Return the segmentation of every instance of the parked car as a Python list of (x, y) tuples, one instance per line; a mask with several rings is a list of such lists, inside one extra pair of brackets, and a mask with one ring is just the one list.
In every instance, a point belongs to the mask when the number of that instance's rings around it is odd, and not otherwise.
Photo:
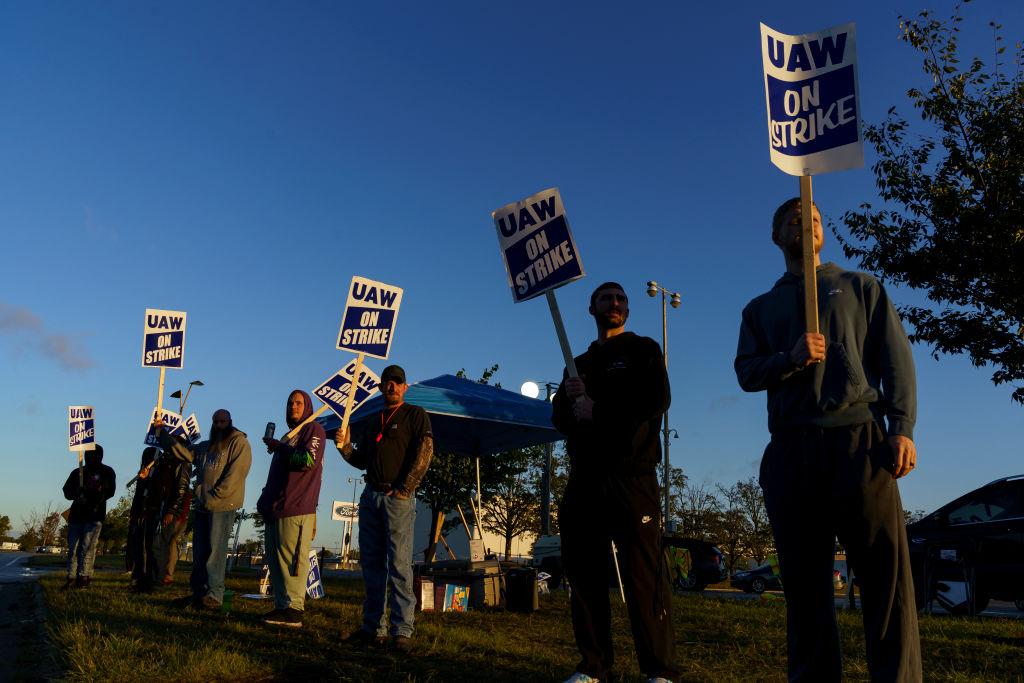
[[(665, 536), (663, 540), (663, 546), (670, 569), (670, 575), (673, 588), (680, 590), (701, 591), (709, 585), (724, 581), (728, 576), (723, 553), (711, 543), (702, 540)], [(686, 565), (688, 555), (688, 568)]]
[(751, 570), (734, 573), (730, 581), (730, 586), (749, 592), (760, 594), (768, 590), (782, 590), (781, 580), (775, 574), (770, 564), (767, 563)]
[(972, 575), (974, 580), (973, 603), (975, 613), (983, 611), (991, 599), (1014, 601), (1024, 600), (1024, 515), (1024, 474), (999, 479), (960, 497), (907, 527), (912, 569), (918, 606), (937, 598), (952, 612), (967, 612), (968, 608), (964, 589)]

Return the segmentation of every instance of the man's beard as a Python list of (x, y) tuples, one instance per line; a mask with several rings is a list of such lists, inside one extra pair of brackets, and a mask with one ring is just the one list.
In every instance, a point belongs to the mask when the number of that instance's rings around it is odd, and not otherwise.
[(607, 311), (603, 313), (595, 315), (596, 324), (602, 329), (616, 329), (625, 325), (625, 323), (628, 318), (628, 312), (620, 311), (621, 320), (613, 321), (610, 316), (613, 311)]
[(229, 426), (224, 428), (211, 427), (210, 434), (210, 442), (219, 442), (227, 436), (234, 430), (233, 426)]

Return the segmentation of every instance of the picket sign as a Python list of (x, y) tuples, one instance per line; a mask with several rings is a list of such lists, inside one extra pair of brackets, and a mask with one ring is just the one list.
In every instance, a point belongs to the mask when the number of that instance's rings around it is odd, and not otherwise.
[(581, 278), (585, 275), (576, 244), (569, 228), (564, 206), (558, 188), (549, 188), (517, 202), (511, 203), (493, 211), (491, 215), (495, 225), (508, 280), (516, 304), (542, 294), (546, 297), (561, 350), (570, 378), (579, 376), (554, 292), (557, 288)]
[(187, 316), (186, 312), (157, 309), (146, 309), (142, 350), (142, 367), (159, 367), (160, 373), (158, 385), (157, 410), (162, 410), (166, 371), (168, 367), (183, 369), (183, 362)]
[(79, 483), (81, 488), (84, 484), (84, 450), (95, 450), (95, 419), (93, 406), (68, 406), (68, 423), (69, 449), (73, 452), (77, 451), (78, 455)]
[(808, 332), (819, 333), (817, 286), (814, 258), (812, 175), (862, 167), (864, 162), (856, 56), (856, 29), (852, 22), (809, 34), (797, 35), (782, 34), (762, 23), (760, 28), (771, 162), (784, 172), (800, 176), (801, 233), (805, 324)]

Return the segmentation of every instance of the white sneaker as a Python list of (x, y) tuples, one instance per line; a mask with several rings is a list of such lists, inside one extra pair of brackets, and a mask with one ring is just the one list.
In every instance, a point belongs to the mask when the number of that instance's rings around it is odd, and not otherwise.
[(599, 683), (599, 679), (593, 677), (583, 673), (575, 672), (574, 674), (564, 681), (564, 683)]
[(647, 679), (647, 683), (672, 683), (669, 680), (662, 677), (651, 677)]

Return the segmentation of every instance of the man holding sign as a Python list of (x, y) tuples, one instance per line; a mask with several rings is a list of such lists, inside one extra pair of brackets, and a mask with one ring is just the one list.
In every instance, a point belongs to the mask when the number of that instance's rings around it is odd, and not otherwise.
[(789, 679), (838, 682), (842, 673), (840, 644), (836, 624), (832, 578), (836, 537), (842, 543), (861, 583), (869, 671), (872, 680), (921, 681), (921, 657), (914, 595), (903, 512), (896, 480), (914, 470), (917, 453), (912, 439), (916, 413), (916, 381), (911, 349), (899, 318), (882, 285), (865, 273), (847, 272), (830, 263), (819, 265), (823, 237), (819, 209), (813, 208), (813, 246), (822, 334), (807, 331), (802, 310), (803, 280), (801, 201), (796, 197), (780, 205), (772, 220), (772, 240), (783, 252), (787, 271), (769, 292), (752, 300), (744, 309), (734, 370), (744, 391), (767, 391), (770, 437), (760, 468), (760, 481), (776, 544), (786, 598)]
[(315, 528), (317, 508), (323, 472), (323, 457), (326, 437), (322, 426), (314, 420), (304, 422), (313, 414), (312, 399), (305, 391), (295, 389), (289, 396), (286, 407), (286, 421), (291, 430), (306, 422), (296, 435), (284, 441), (265, 436), (263, 441), (273, 456), (266, 484), (256, 506), (264, 518), (266, 555), (274, 594), (275, 609), (263, 617), (264, 623), (298, 629), (302, 624), (307, 585), (307, 576), (310, 570), (309, 551)]
[(68, 567), (65, 588), (88, 588), (99, 537), (105, 517), (107, 500), (113, 496), (116, 488), (116, 475), (112, 468), (102, 464), (103, 448), (97, 443), (84, 454), (85, 466), (72, 469), (62, 489), (65, 499), (73, 501), (68, 516)]
[(399, 651), (408, 651), (413, 630), (416, 601), (413, 588), (412, 550), (415, 513), (415, 491), (428, 470), (433, 454), (433, 440), (429, 418), (422, 408), (403, 403), (407, 387), (405, 369), (393, 364), (382, 371), (381, 380), (385, 402), (384, 410), (366, 421), (364, 431), (354, 447), (346, 430), (339, 429), (335, 436), (335, 443), (345, 460), (358, 469), (366, 470), (366, 486), (359, 501), (359, 538), (360, 560), (366, 591), (362, 627), (348, 637), (351, 642), (385, 644), (389, 635), (385, 615), (385, 599), (390, 585), (390, 633), (392, 646)]
[(593, 292), (589, 310), (597, 325), (597, 339), (575, 361), (580, 377), (566, 376), (554, 397), (552, 421), (566, 437), (571, 469), (559, 515), (565, 573), (572, 587), (571, 608), (573, 628), (581, 660), (570, 682), (604, 681), (611, 673), (613, 663), (607, 558), (613, 541), (623, 564), (622, 580), (640, 668), (651, 680), (674, 680), (680, 674), (674, 663), (670, 589), (662, 547), (658, 479), (655, 471), (661, 460), (659, 424), (670, 403), (670, 389), (662, 353), (656, 341), (623, 330), (629, 313), (627, 296), (619, 283), (605, 282)]
[(178, 599), (178, 604), (206, 611), (219, 611), (223, 601), (228, 542), (235, 520), (236, 511), (243, 506), (246, 480), (252, 461), (251, 448), (245, 433), (235, 428), (229, 410), (219, 409), (213, 415), (209, 440), (192, 446), (184, 436), (170, 436), (159, 417), (153, 424), (162, 449), (178, 460), (193, 464), (196, 478), (193, 515), (193, 566), (190, 578), (191, 595)]

